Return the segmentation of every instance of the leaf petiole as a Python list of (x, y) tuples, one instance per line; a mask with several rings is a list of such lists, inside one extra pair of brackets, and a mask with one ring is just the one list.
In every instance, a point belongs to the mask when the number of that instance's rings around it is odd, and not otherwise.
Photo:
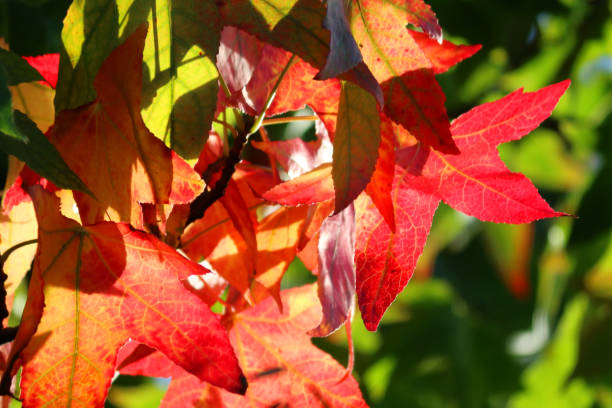
[(37, 243), (39, 241), (36, 239), (31, 239), (33, 240), (24, 241), (15, 245), (12, 247), (6, 250), (0, 257), (0, 268), (2, 268), (4, 264), (10, 255), (15, 251), (20, 248), (28, 245)]
[(270, 118), (263, 120), (262, 124), (263, 126), (281, 124), (302, 121), (315, 121), (320, 118), (317, 116), (296, 116), (292, 117)]
[(275, 84), (266, 101), (263, 109), (261, 113), (255, 119), (255, 121), (249, 132), (249, 135), (253, 134), (258, 131), (262, 124), (265, 118), (265, 114), (272, 103), (276, 94), (276, 92), (282, 80), (295, 60), (295, 54), (293, 54), (280, 74)]

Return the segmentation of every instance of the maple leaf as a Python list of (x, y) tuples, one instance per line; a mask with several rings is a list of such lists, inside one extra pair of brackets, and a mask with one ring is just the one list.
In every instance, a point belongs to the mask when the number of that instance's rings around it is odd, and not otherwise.
[(468, 58), (475, 54), (481, 47), (480, 45), (456, 45), (451, 42), (445, 40), (441, 42), (435, 41), (430, 38), (426, 35), (417, 31), (409, 30), (409, 33), (432, 64), (433, 71), (436, 75), (445, 72), (451, 67), (463, 60)]
[[(484, 104), (474, 108), (454, 121), (451, 128), (456, 142), (461, 151), (458, 155), (442, 153), (417, 143), (411, 146), (405, 146), (397, 152), (395, 172), (392, 194), (395, 212), (396, 230), (394, 234), (366, 195), (361, 195), (356, 202), (357, 235), (355, 252), (357, 297), (364, 322), (368, 330), (375, 330), (384, 312), (411, 277), (417, 260), (422, 250), (431, 225), (431, 220), (440, 200), (465, 213), (486, 221), (522, 223), (566, 214), (552, 210), (526, 177), (509, 171), (499, 157), (496, 145), (521, 138), (547, 118), (569, 85), (568, 80), (534, 92), (525, 93), (519, 90), (497, 101)], [(410, 140), (400, 136), (399, 140)]]
[(164, 357), (150, 349), (132, 346), (123, 352), (118, 367), (122, 374), (165, 376), (173, 377), (162, 403), (161, 407), (183, 407), (196, 406), (219, 407), (265, 407), (283, 404), (289, 406), (366, 407), (355, 380), (351, 375), (340, 381), (346, 370), (328, 355), (311, 344), (310, 338), (305, 332), (316, 325), (321, 320), (321, 312), (317, 299), (316, 286), (308, 285), (282, 292), (283, 312), (279, 311), (271, 298), (248, 310), (231, 315), (229, 319), (231, 340), (249, 383), (249, 387), (244, 397), (235, 395), (201, 381), (168, 362)]
[(94, 81), (98, 96), (94, 102), (77, 109), (59, 112), (49, 138), (71, 168), (81, 177), (96, 198), (75, 191), (75, 197), (85, 224), (90, 224), (108, 218), (115, 221), (127, 221), (138, 227), (143, 225), (139, 203), (186, 203), (194, 199), (203, 189), (203, 183), (198, 174), (185, 162), (147, 130), (140, 115), (142, 64), (142, 53), (147, 27), (142, 24), (126, 42), (112, 52), (102, 65)]
[[(126, 224), (103, 223), (83, 228), (77, 223), (60, 215), (57, 198), (37, 187), (30, 189), (36, 209), (39, 225), (39, 246), (22, 322), (11, 352), (11, 363), (20, 356), (23, 367), (21, 386), (24, 406), (65, 406), (74, 403), (93, 407), (102, 405), (113, 375), (117, 350), (130, 338), (149, 345), (161, 351), (173, 361), (198, 377), (235, 392), (244, 392), (246, 385), (224, 329), (218, 319), (198, 297), (190, 292), (179, 280), (206, 273), (205, 269), (191, 262), (150, 235), (133, 230)], [(8, 377), (5, 371), (4, 385)]]
[(373, 0), (357, 0), (352, 2), (351, 27), (358, 44), (360, 44), (365, 63), (372, 68), (373, 75), (381, 84), (385, 99), (384, 111), (390, 118), (403, 126), (422, 142), (437, 149), (451, 153), (457, 153), (449, 128), (449, 123), (444, 105), (445, 97), (434, 76), (431, 63), (411, 36), (406, 28), (406, 23), (410, 21), (415, 22), (413, 11), (414, 2), (424, 6), (421, 1), (410, 2), (395, 0), (384, 2)]
[[(239, 27), (268, 43), (294, 53), (316, 68), (324, 69), (329, 56), (335, 61), (338, 47), (334, 46), (333, 51), (330, 51), (330, 32), (325, 29), (325, 16), (328, 10), (317, 0), (294, 0), (290, 1), (278, 0), (265, 1), (257, 0), (232, 0), (224, 3), (221, 8), (222, 17), (225, 24)], [(382, 92), (378, 83), (364, 62), (360, 62), (352, 68), (338, 76), (338, 78), (350, 81), (371, 93), (376, 99), (380, 106), (384, 105)], [(332, 70), (330, 66), (320, 77), (324, 79), (345, 69), (349, 65), (343, 65)], [(332, 7), (341, 6), (340, 2), (332, 3)], [(338, 32), (334, 29), (331, 35), (336, 36)]]
[(335, 201), (335, 213), (339, 212), (348, 206), (366, 187), (370, 180), (375, 168), (380, 140), (380, 120), (374, 98), (355, 85), (343, 82), (338, 111), (338, 120), (334, 138), (332, 177), (334, 183)]
[(351, 69), (364, 60), (351, 33), (346, 15), (344, 3), (342, 0), (327, 0), (327, 9), (325, 18), (323, 22), (323, 26), (330, 31), (330, 51), (326, 61), (325, 65), (315, 78), (319, 79), (327, 79), (335, 77)]
[(352, 204), (338, 213), (324, 220), (320, 228), (318, 242), (318, 294), (322, 307), (322, 320), (318, 326), (308, 333), (313, 336), (327, 336), (339, 328), (352, 314), (354, 305), (355, 289), (355, 267), (354, 263), (355, 231), (355, 210)]

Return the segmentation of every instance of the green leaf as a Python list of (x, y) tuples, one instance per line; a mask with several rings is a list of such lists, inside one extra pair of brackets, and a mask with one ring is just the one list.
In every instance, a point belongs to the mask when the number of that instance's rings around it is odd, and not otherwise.
[(3, 68), (7, 85), (16, 85), (23, 82), (31, 82), (41, 80), (43, 80), (42, 76), (23, 59), (18, 55), (12, 52), (0, 49), (0, 64)]
[(376, 100), (371, 94), (359, 87), (348, 82), (343, 82), (338, 113), (338, 119), (333, 144), (334, 146), (332, 172), (335, 194), (335, 213), (339, 212), (351, 203), (363, 190), (369, 182), (375, 167), (378, 156), (378, 149), (380, 142), (380, 120)]
[(196, 161), (203, 146), (207, 139), (215, 111), (218, 88), (218, 72), (215, 65), (220, 39), (221, 27), (217, 4), (210, 0), (156, 0), (149, 18), (149, 32), (146, 40), (143, 59), (146, 66), (143, 93), (143, 105), (142, 116), (149, 130), (185, 159), (192, 162)]
[(13, 119), (12, 98), (7, 86), (7, 78), (6, 72), (2, 66), (0, 66), (0, 131), (13, 137), (20, 138)]
[(75, 0), (69, 8), (65, 19), (61, 37), (63, 47), (61, 51), (59, 74), (55, 104), (57, 112), (68, 109), (72, 109), (90, 102), (96, 98), (96, 93), (93, 87), (93, 81), (102, 63), (111, 52), (138, 26), (146, 20), (150, 6), (151, 0)]
[(18, 111), (14, 111), (13, 116), (15, 133), (4, 132), (0, 132), (0, 146), (6, 153), (11, 154), (23, 161), (38, 174), (48, 179), (61, 188), (74, 189), (91, 194), (84, 183), (67, 165), (54, 147), (31, 120), (24, 114)]

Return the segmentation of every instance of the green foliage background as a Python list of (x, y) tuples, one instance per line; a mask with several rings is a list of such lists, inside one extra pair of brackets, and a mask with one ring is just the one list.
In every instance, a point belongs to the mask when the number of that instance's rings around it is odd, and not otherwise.
[[(480, 103), (498, 98), (520, 87), (530, 91), (570, 77), (573, 84), (549, 120), (525, 139), (502, 147), (500, 153), (510, 168), (530, 177), (555, 209), (578, 215), (519, 226), (486, 224), (442, 206), (436, 215), (427, 247), (414, 278), (386, 315), (377, 333), (367, 332), (357, 317), (353, 327), (356, 353), (355, 375), (360, 381), (365, 398), (375, 407), (612, 407), (612, 161), (612, 0), (514, 0), (430, 0), (448, 39), (461, 43), (482, 44), (482, 51), (439, 78), (447, 96), (448, 116), (455, 117)], [(61, 23), (70, 0), (0, 0), (0, 34), (21, 56), (59, 52)], [(120, 377), (111, 389), (109, 407), (156, 407), (167, 381)], [(341, 361), (346, 362), (346, 339), (343, 330), (317, 343)], [(308, 274), (298, 262), (293, 264), (285, 283), (288, 287), (309, 280)], [(308, 132), (302, 127), (277, 127), (275, 137), (299, 137)], [(0, 174), (6, 166), (6, 157), (1, 157)]]

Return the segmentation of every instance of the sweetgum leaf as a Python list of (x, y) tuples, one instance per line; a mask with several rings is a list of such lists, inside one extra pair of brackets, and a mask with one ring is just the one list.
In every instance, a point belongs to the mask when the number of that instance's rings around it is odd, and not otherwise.
[(393, 182), (395, 166), (395, 153), (396, 143), (393, 125), (389, 119), (383, 114), (381, 114), (380, 133), (381, 142), (378, 151), (378, 157), (375, 170), (369, 183), (366, 187), (366, 191), (389, 226), (392, 232), (395, 232), (395, 221), (391, 190), (389, 187)]
[(380, 142), (380, 121), (376, 104), (374, 98), (362, 89), (350, 83), (343, 82), (338, 111), (338, 120), (334, 140), (332, 175), (335, 193), (335, 214), (346, 208), (360, 194), (370, 181), (373, 172), (376, 165), (378, 149)]
[(530, 222), (542, 218), (566, 215), (555, 211), (540, 197), (536, 188), (525, 176), (509, 171), (499, 157), (496, 146), (502, 143), (519, 139), (535, 128), (549, 116), (556, 104), (569, 85), (569, 81), (564, 81), (533, 92), (516, 91), (499, 100), (478, 106), (456, 119), (452, 125), (453, 136), (461, 151), (460, 155), (446, 155), (436, 151), (413, 147), (405, 149), (400, 154), (405, 158), (410, 157), (410, 171), (419, 176), (415, 183), (415, 188), (422, 189), (438, 196), (453, 208), (486, 221), (512, 223)]
[(319, 72), (315, 78), (324, 80), (325, 79), (333, 78), (351, 69), (361, 62), (363, 58), (355, 41), (350, 30), (343, 0), (327, 0), (327, 9), (325, 18), (323, 22), (323, 26), (330, 31), (330, 51), (323, 69)]
[(145, 69), (148, 74), (143, 87), (143, 120), (150, 131), (185, 159), (195, 163), (206, 141), (215, 112), (218, 87), (218, 74), (215, 63), (221, 37), (221, 29), (217, 6), (213, 0), (155, 0), (154, 10), (149, 17), (150, 30), (146, 40), (143, 55)]
[[(461, 211), (487, 221), (514, 223), (530, 222), (541, 218), (566, 215), (551, 209), (526, 177), (509, 171), (500, 159), (496, 147), (501, 143), (518, 139), (535, 128), (549, 115), (570, 82), (565, 81), (527, 94), (519, 90), (497, 101), (480, 105), (453, 121), (452, 130), (461, 154), (445, 154), (417, 143), (396, 152), (395, 178), (392, 191), (395, 212), (396, 232), (392, 233), (367, 196), (361, 194), (356, 203), (357, 234), (355, 256), (357, 275), (357, 296), (364, 323), (369, 330), (375, 330), (386, 309), (393, 301), (412, 275), (416, 261), (423, 249), (434, 212), (440, 200)], [(410, 137), (399, 134), (398, 140), (409, 141)]]
[(46, 54), (38, 56), (23, 57), (33, 68), (37, 70), (44, 80), (44, 83), (48, 84), (51, 88), (55, 89), (58, 81), (59, 60), (60, 56), (58, 53)]
[(394, 179), (391, 192), (395, 211), (395, 232), (392, 231), (368, 196), (364, 194), (360, 195), (356, 202), (356, 242), (355, 246), (356, 288), (359, 306), (365, 326), (370, 330), (375, 330), (385, 311), (405, 286), (411, 277), (418, 258), (424, 246), (439, 199), (433, 195), (421, 192), (412, 188), (413, 176), (407, 171), (396, 165)]
[(444, 105), (445, 96), (435, 79), (431, 63), (407, 31), (406, 24), (413, 15), (410, 2), (399, 0), (383, 1), (373, 0), (354, 0), (352, 4), (351, 28), (363, 55), (364, 61), (372, 70), (373, 75), (381, 85), (385, 100), (384, 112), (394, 121), (402, 125), (423, 143), (448, 153), (458, 153), (451, 136), (448, 119)]
[(315, 326), (321, 317), (315, 286), (309, 285), (282, 291), (283, 312), (281, 313), (271, 299), (230, 317), (230, 339), (235, 350), (242, 350), (236, 354), (248, 380), (249, 388), (244, 396), (239, 396), (200, 381), (195, 377), (182, 371), (156, 351), (134, 345), (122, 352), (119, 365), (121, 373), (135, 375), (173, 376), (161, 405), (162, 408), (204, 406), (213, 408), (230, 407), (269, 407), (284, 404), (291, 407), (318, 406), (334, 408), (347, 407), (366, 407), (357, 383), (351, 375), (341, 381), (346, 370), (327, 354), (313, 346), (306, 331)]
[[(330, 53), (330, 33), (324, 27), (326, 9), (319, 0), (228, 0), (221, 7), (221, 13), (225, 24), (239, 27), (270, 44), (284, 49), (298, 56), (314, 67), (321, 69), (325, 66), (327, 58)], [(380, 106), (384, 105), (382, 92), (379, 85), (366, 64), (361, 62), (338, 78), (350, 81), (371, 93), (376, 99)]]
[(242, 88), (246, 86), (251, 79), (260, 60), (263, 44), (254, 37), (247, 33), (234, 27), (225, 26), (221, 34), (221, 41), (217, 58), (217, 65), (219, 72), (232, 93), (239, 92)]
[(355, 246), (355, 210), (352, 204), (340, 212), (326, 219), (320, 227), (318, 245), (319, 254), (318, 265), (318, 294), (322, 307), (323, 316), (319, 325), (308, 334), (317, 337), (327, 336), (343, 325), (351, 316), (354, 308), (355, 288), (355, 266), (354, 262)]
[(6, 153), (11, 154), (27, 164), (37, 173), (50, 180), (58, 186), (64, 188), (82, 191), (90, 194), (90, 190), (82, 180), (69, 166), (58, 151), (54, 146), (28, 117), (19, 111), (14, 111), (13, 116), (16, 133), (4, 133), (4, 131), (0, 131), (0, 146)]
[(422, 0), (410, 0), (402, 2), (402, 3), (407, 5), (408, 14), (407, 15), (407, 21), (412, 24), (421, 28), (430, 38), (435, 39), (438, 43), (442, 43), (443, 38), (442, 29), (439, 24), (436, 16), (429, 6)]
[(263, 194), (263, 198), (271, 202), (291, 206), (311, 204), (329, 200), (334, 198), (334, 191), (332, 179), (331, 180), (332, 166), (328, 163), (320, 166), (296, 178), (277, 185)]
[(132, 36), (105, 60), (94, 81), (98, 96), (94, 102), (76, 109), (60, 112), (52, 129), (50, 139), (70, 166), (80, 175), (97, 199), (80, 194), (75, 195), (82, 218), (87, 225), (109, 218), (114, 221), (126, 221), (139, 228), (142, 222), (139, 203), (166, 203), (177, 204), (191, 202), (203, 189), (203, 182), (197, 173), (184, 161), (168, 148), (147, 129), (140, 116), (142, 69), (142, 53), (147, 29), (146, 24), (136, 30)]
[(432, 64), (434, 73), (439, 74), (445, 72), (451, 67), (465, 59), (469, 58), (477, 52), (482, 47), (479, 45), (456, 45), (449, 41), (444, 40), (440, 43), (431, 39), (425, 34), (415, 31), (409, 30), (409, 33)]
[(34, 187), (31, 191), (39, 223), (39, 247), (23, 318), (33, 318), (20, 326), (11, 357), (20, 357), (23, 367), (21, 386), (23, 403), (29, 407), (69, 405), (75, 403), (92, 407), (102, 407), (112, 378), (118, 349), (130, 338), (156, 348), (177, 364), (201, 379), (209, 381), (234, 392), (244, 392), (246, 384), (224, 329), (217, 318), (199, 298), (188, 290), (180, 281), (189, 275), (206, 273), (205, 269), (191, 262), (152, 236), (133, 230), (126, 224), (103, 223), (89, 227), (83, 227), (59, 214), (58, 201), (52, 194)]
[(60, 55), (59, 80), (57, 86), (57, 95), (55, 101), (56, 110), (73, 109), (90, 102), (96, 98), (96, 91), (93, 84), (97, 72), (110, 53), (141, 24), (146, 21), (150, 5), (149, 1), (131, 0), (89, 0), (72, 2), (63, 23), (62, 36), (62, 47)]

